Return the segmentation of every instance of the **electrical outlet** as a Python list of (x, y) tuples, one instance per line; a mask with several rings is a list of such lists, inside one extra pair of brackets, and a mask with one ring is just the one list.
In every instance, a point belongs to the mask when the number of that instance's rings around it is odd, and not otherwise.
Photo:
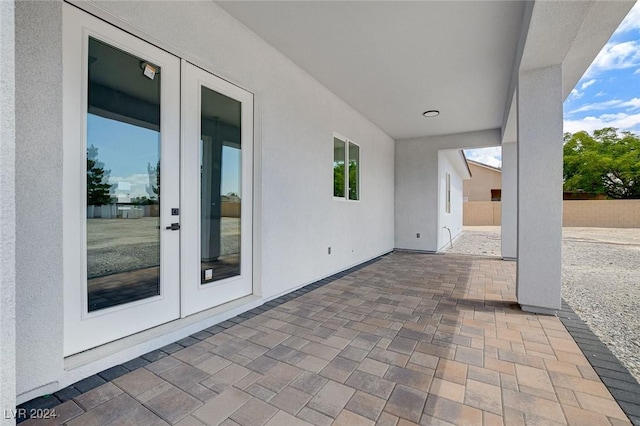
[(417, 233), (416, 236), (416, 238), (420, 238), (421, 234), (419, 233)]
[(328, 253), (330, 256), (331, 252), (331, 247), (328, 247)]

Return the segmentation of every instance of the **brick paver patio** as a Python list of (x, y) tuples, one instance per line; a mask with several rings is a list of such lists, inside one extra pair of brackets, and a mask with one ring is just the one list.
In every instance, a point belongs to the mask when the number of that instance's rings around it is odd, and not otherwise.
[[(125, 425), (291, 425), (448, 425), (631, 424), (558, 318), (522, 313), (515, 301), (515, 263), (490, 258), (394, 252), (364, 267), (294, 299), (226, 328), (215, 326), (182, 346), (174, 344), (155, 352), (157, 356), (114, 372), (114, 379), (58, 405), (56, 423), (87, 426), (112, 424)], [(33, 419), (21, 424), (44, 424)]]

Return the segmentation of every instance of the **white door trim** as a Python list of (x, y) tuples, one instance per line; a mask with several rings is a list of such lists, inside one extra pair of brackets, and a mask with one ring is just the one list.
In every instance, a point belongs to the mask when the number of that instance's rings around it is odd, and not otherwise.
[[(217, 306), (253, 293), (253, 136), (253, 94), (214, 75), (182, 59), (182, 118), (181, 157), (182, 207), (181, 214), (183, 226), (181, 232), (181, 316), (184, 317)], [(241, 264), (240, 275), (207, 284), (201, 284), (200, 267), (201, 258), (200, 235), (200, 189), (200, 108), (201, 102), (200, 93), (203, 86), (241, 102), (241, 129), (242, 165), (241, 184), (242, 190), (241, 213)]]
[[(155, 326), (179, 318), (179, 233), (163, 230), (172, 220), (170, 209), (179, 202), (178, 162), (179, 146), (180, 63), (178, 58), (67, 4), (63, 4), (63, 117), (64, 163), (63, 178), (64, 320), (64, 355), (68, 356)], [(162, 68), (161, 93), (162, 98), (161, 117), (161, 170), (165, 176), (175, 174), (175, 179), (165, 178), (161, 184), (161, 210), (160, 214), (161, 236), (161, 288), (158, 296), (89, 313), (87, 307), (86, 227), (86, 180), (87, 60), (89, 35), (138, 57), (147, 58)]]

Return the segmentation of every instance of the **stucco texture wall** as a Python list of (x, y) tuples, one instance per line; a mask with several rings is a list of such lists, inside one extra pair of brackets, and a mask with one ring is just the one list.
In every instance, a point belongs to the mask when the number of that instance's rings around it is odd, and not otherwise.
[(58, 1), (21, 2), (16, 2), (15, 25), (15, 83), (16, 191), (16, 314), (17, 392), (19, 394), (38, 387), (43, 394), (55, 388), (57, 379), (63, 368), (62, 343), (63, 333), (62, 308), (63, 261), (62, 240), (62, 129), (62, 49), (61, 36), (62, 3)]
[[(402, 249), (428, 251), (437, 251), (440, 232), (438, 228), (439, 218), (439, 189), (438, 154), (440, 150), (450, 150), (494, 146), (500, 143), (501, 134), (499, 129), (482, 131), (411, 139), (397, 140), (395, 147), (395, 248)], [(420, 239), (416, 236), (420, 232)]]
[(438, 150), (431, 145), (415, 141), (397, 142), (395, 155), (396, 167), (395, 183), (396, 187), (395, 199), (396, 207), (395, 234), (395, 247), (401, 249), (432, 251), (437, 251), (438, 190)]
[[(463, 166), (459, 151), (440, 151), (438, 155), (439, 159), (439, 206), (438, 225), (438, 251), (450, 245), (451, 240), (458, 236), (462, 232), (463, 216), (463, 183), (467, 181), (462, 178), (464, 171), (458, 169)], [(447, 197), (446, 178), (447, 173), (450, 177), (450, 212), (446, 212), (446, 195)]]
[[(272, 297), (387, 252), (394, 248), (394, 141), (317, 81), (212, 2), (97, 2), (90, 6), (100, 16), (140, 34), (221, 77), (241, 86), (255, 94), (254, 235), (254, 285), (264, 298)], [(21, 337), (18, 346), (18, 392), (51, 390), (63, 374), (62, 337), (62, 209), (64, 200), (62, 183), (62, 88), (61, 1), (20, 3), (17, 15), (17, 106), (18, 230), (18, 330)], [(333, 131), (344, 135), (360, 145), (360, 201), (353, 202), (333, 200)]]
[[(15, 10), (13, 1), (1, 1), (0, 6), (0, 367), (0, 407), (6, 410), (16, 406), (15, 369), (16, 356), (15, 349), (16, 332), (15, 327), (15, 179), (15, 46)], [(5, 425), (13, 424), (14, 420), (3, 415), (0, 424)]]

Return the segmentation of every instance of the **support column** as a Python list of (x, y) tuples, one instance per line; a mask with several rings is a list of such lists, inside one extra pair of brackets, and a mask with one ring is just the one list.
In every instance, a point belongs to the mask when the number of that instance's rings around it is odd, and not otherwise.
[(562, 81), (560, 64), (520, 73), (517, 99), (518, 105), (517, 182), (517, 219), (517, 275), (516, 296), (523, 310), (542, 313), (552, 313), (561, 307), (562, 223), (562, 196), (563, 156), (562, 139), (563, 132)]
[(515, 260), (517, 256), (517, 155), (517, 144), (514, 142), (502, 143), (501, 204), (501, 253), (504, 260)]

